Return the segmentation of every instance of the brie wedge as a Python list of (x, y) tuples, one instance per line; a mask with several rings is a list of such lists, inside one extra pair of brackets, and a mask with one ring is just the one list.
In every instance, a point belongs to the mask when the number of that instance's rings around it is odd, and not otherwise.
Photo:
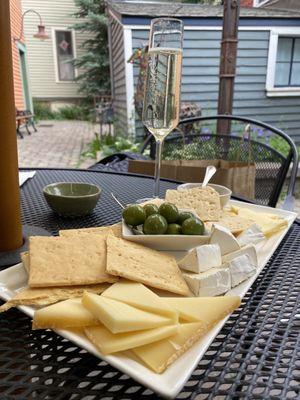
[(180, 260), (178, 264), (180, 268), (196, 273), (204, 272), (214, 267), (220, 267), (222, 263), (221, 252), (219, 244), (208, 244), (206, 245), (199, 246), (193, 249), (181, 260)]
[(249, 244), (255, 244), (260, 242), (264, 240), (265, 236), (262, 231), (257, 224), (254, 224), (237, 236), (237, 239), (241, 247), (246, 245)]
[(246, 254), (234, 258), (231, 262), (230, 261), (229, 268), (231, 279), (231, 286), (234, 287), (236, 286), (250, 277), (255, 274), (256, 270), (256, 268), (251, 262), (250, 257)]
[(244, 255), (248, 255), (251, 263), (253, 265), (256, 267), (258, 266), (258, 261), (257, 252), (255, 246), (250, 244), (234, 252), (227, 254), (222, 257), (222, 261), (223, 267), (228, 267), (228, 264), (234, 259), (240, 256)]
[(214, 224), (212, 228), (211, 236), (210, 241), (211, 244), (219, 244), (221, 250), (221, 254), (222, 256), (240, 249), (240, 246), (238, 241), (228, 229), (222, 226), (215, 224)]
[(189, 287), (194, 294), (194, 295), (199, 297), (212, 296), (220, 295), (226, 293), (231, 287), (231, 283), (229, 269), (223, 268), (213, 268), (209, 270), (209, 271), (197, 274), (191, 273), (182, 273)]

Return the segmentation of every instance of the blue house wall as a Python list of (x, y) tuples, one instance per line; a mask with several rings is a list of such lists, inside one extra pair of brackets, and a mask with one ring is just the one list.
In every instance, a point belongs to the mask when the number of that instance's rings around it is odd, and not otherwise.
[[(233, 114), (255, 118), (280, 128), (290, 135), (295, 141), (300, 142), (300, 97), (281, 97), (273, 98), (267, 97), (265, 91), (270, 31), (254, 31), (250, 30), (239, 30), (239, 36), (235, 85)], [(185, 30), (184, 35), (184, 43), (182, 76), (181, 97), (182, 101), (191, 101), (197, 103), (201, 106), (203, 115), (212, 115), (217, 113), (221, 30)], [(132, 30), (132, 44), (134, 49), (147, 43), (150, 30)], [(136, 121), (136, 134), (140, 136), (143, 132), (141, 123), (137, 116)], [(137, 64), (134, 68), (134, 77), (136, 82), (139, 71)]]

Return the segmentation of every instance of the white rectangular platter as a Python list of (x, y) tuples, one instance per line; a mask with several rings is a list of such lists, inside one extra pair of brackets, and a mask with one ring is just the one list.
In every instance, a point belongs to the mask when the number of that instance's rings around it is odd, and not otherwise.
[[(162, 374), (156, 374), (137, 362), (131, 359), (125, 355), (107, 356), (102, 355), (92, 344), (86, 337), (77, 333), (63, 330), (57, 330), (56, 333), (71, 341), (80, 347), (93, 354), (134, 379), (138, 382), (151, 389), (155, 392), (166, 398), (174, 398), (181, 390), (189, 378), (204, 354), (225, 323), (228, 317), (221, 321), (207, 334), (175, 362)], [(288, 223), (288, 227), (274, 235), (269, 239), (258, 244), (257, 247), (259, 266), (255, 275), (233, 289), (226, 295), (237, 295), (242, 298), (249, 289), (272, 255), (277, 248), (298, 214), (292, 212), (235, 201), (231, 201), (231, 204), (241, 207), (245, 207), (257, 212), (272, 213), (286, 219)], [(27, 284), (27, 276), (22, 264), (19, 264), (0, 272), (0, 298), (7, 301), (17, 292)], [(26, 306), (20, 306), (19, 309), (30, 317), (33, 317), (34, 312), (34, 308)]]

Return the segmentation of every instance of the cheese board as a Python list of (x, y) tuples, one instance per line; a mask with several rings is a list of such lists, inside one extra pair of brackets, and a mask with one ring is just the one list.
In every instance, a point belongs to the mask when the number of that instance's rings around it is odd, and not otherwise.
[[(173, 398), (179, 393), (213, 340), (221, 329), (228, 317), (218, 323), (185, 353), (174, 362), (166, 371), (161, 374), (154, 373), (150, 370), (124, 353), (118, 353), (118, 355), (103, 355), (82, 333), (75, 329), (71, 330), (56, 330), (56, 333), (71, 341), (123, 372), (150, 389), (166, 398)], [(231, 205), (261, 213), (272, 213), (286, 220), (287, 226), (267, 239), (263, 240), (256, 244), (258, 260), (258, 266), (254, 275), (231, 289), (225, 294), (239, 296), (243, 298), (245, 294), (249, 289), (283, 239), (289, 228), (298, 214), (282, 210), (244, 203), (231, 200)], [(0, 297), (4, 300), (8, 301), (17, 293), (23, 289), (27, 284), (27, 274), (22, 264), (19, 264), (0, 272)], [(32, 319), (36, 308), (27, 306), (19, 306), (18, 308)], [(171, 252), (177, 260), (181, 259), (187, 253), (180, 251), (175, 252)]]

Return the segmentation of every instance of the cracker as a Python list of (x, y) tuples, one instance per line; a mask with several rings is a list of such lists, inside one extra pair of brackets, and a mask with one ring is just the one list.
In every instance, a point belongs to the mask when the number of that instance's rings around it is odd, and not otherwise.
[(17, 293), (14, 297), (1, 306), (0, 307), (0, 312), (6, 311), (12, 307), (15, 307), (20, 305), (39, 306), (44, 306), (52, 304), (62, 300), (65, 300), (71, 298), (81, 297), (86, 290), (93, 293), (100, 294), (107, 289), (110, 285), (107, 283), (101, 283), (103, 284), (91, 285), (78, 286), (62, 287), (40, 288), (26, 288), (21, 292)]
[(66, 286), (93, 284), (105, 282), (115, 282), (116, 278), (106, 273), (106, 235), (91, 234), (75, 237), (29, 237), (30, 270), (28, 283), (30, 287)]
[(114, 275), (126, 278), (133, 281), (139, 282), (152, 287), (183, 295), (189, 295), (189, 289), (174, 258), (167, 254), (150, 249), (139, 244), (124, 240), (111, 235), (107, 237), (107, 272)]
[[(243, 217), (238, 215), (233, 212), (227, 211), (223, 211), (219, 220), (215, 221), (217, 224), (227, 228), (228, 229), (234, 234), (238, 234), (247, 229), (254, 223), (251, 219)], [(204, 225), (209, 229), (211, 229), (211, 225), (215, 222), (209, 222)]]
[(22, 263), (24, 267), (27, 272), (28, 274), (29, 272), (30, 265), (29, 262), (29, 255), (28, 251), (27, 251), (20, 253)]
[(165, 198), (166, 201), (173, 203), (178, 207), (182, 209), (193, 209), (202, 221), (215, 221), (219, 220), (221, 213), (220, 199), (219, 195), (213, 188), (209, 187), (201, 188), (203, 187), (196, 187), (194, 188), (180, 191), (176, 190), (167, 190)]
[(112, 232), (115, 236), (120, 237), (122, 237), (121, 231), (122, 229), (122, 225), (121, 223), (117, 223), (112, 225), (100, 227), (93, 227), (78, 229), (74, 229), (60, 230), (59, 233), (60, 236), (68, 237), (75, 236), (88, 233), (107, 234)]

